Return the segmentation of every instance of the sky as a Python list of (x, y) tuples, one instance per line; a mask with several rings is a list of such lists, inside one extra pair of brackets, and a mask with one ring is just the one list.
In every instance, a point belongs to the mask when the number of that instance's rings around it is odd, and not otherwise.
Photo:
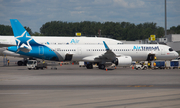
[[(165, 27), (165, 0), (0, 0), (0, 24), (6, 25), (10, 25), (9, 19), (18, 19), (22, 25), (30, 28), (34, 32), (40, 32), (40, 27), (47, 22), (54, 21), (79, 22), (84, 21), (94, 21), (103, 23), (108, 21), (117, 22), (128, 22), (136, 24), (144, 23), (149, 22), (157, 23), (157, 26)], [(180, 0), (166, 0), (167, 6), (167, 30), (171, 27), (180, 25)]]

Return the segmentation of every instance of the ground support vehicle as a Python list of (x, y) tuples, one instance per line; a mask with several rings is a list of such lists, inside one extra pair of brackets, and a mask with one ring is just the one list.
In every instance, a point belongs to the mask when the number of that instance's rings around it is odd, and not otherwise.
[(135, 68), (136, 70), (141, 69), (141, 70), (145, 70), (149, 67), (147, 65), (137, 64), (136, 63)]
[(47, 63), (44, 63), (40, 61), (36, 60), (29, 60), (27, 64), (27, 68), (30, 70), (33, 69), (42, 69), (47, 67)]
[(171, 61), (165, 61), (165, 68), (167, 69), (171, 69)]
[(179, 61), (177, 60), (173, 60), (172, 62), (171, 60), (171, 64), (170, 62), (172, 69), (173, 69), (177, 68), (178, 70), (179, 66)]
[(156, 65), (156, 68), (163, 69), (165, 69), (165, 61), (155, 61)]
[(79, 61), (79, 67), (85, 67), (85, 65), (84, 61)]

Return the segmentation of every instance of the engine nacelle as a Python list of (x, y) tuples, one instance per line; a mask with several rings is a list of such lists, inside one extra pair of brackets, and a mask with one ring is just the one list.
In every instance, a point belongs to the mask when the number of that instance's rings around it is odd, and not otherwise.
[(132, 58), (129, 56), (120, 56), (122, 57), (117, 57), (115, 62), (116, 66), (130, 66), (132, 62)]

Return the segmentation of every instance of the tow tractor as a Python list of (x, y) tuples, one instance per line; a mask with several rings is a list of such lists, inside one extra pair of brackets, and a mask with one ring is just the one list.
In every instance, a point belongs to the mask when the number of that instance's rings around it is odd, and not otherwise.
[(141, 70), (145, 70), (149, 67), (145, 64), (144, 66), (143, 63), (139, 63), (141, 64), (136, 64), (135, 67), (136, 70), (141, 69)]

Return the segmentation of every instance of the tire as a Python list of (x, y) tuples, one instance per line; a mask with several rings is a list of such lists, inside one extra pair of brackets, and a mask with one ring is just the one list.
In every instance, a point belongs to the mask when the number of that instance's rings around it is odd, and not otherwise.
[(26, 66), (28, 61), (26, 59), (23, 63), (24, 66)]
[(92, 64), (87, 64), (86, 68), (89, 69), (93, 69), (93, 68)]
[(31, 68), (27, 68), (30, 70), (31, 70)]
[(40, 68), (36, 67), (34, 68), (37, 70)]
[(144, 70), (148, 69), (146, 68), (148, 67), (144, 67)]
[(99, 69), (105, 69), (105, 65), (103, 64), (99, 64)]
[(19, 61), (17, 62), (18, 66), (22, 66), (23, 62), (21, 61)]

